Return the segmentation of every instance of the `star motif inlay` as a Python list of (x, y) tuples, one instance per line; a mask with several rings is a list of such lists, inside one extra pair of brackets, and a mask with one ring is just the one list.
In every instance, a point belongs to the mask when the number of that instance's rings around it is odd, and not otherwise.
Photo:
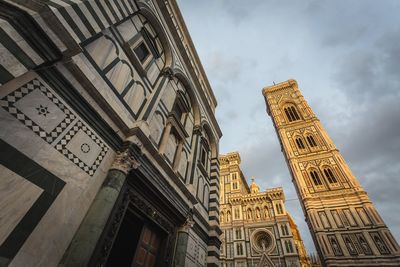
[(38, 112), (39, 115), (42, 115), (46, 117), (46, 115), (50, 113), (48, 110), (48, 107), (41, 105), (40, 104), (38, 108), (36, 108)]

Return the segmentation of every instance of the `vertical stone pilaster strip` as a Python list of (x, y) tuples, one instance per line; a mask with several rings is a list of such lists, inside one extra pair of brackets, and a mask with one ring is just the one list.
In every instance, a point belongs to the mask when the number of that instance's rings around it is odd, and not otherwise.
[(207, 266), (219, 266), (220, 248), (221, 241), (220, 240), (220, 236), (222, 232), (220, 228), (219, 221), (219, 162), (218, 157), (211, 159), (210, 184), (210, 189), (209, 212), (208, 210), (210, 228), (209, 229), (209, 240), (207, 250)]
[(185, 267), (186, 265), (186, 260), (187, 248), (189, 237), (189, 232), (195, 223), (193, 219), (192, 214), (188, 214), (187, 218), (184, 224), (178, 229), (177, 238), (177, 242), (175, 252), (174, 261), (174, 265), (172, 266), (179, 267)]
[(117, 154), (113, 163), (102, 185), (73, 239), (60, 264), (60, 266), (82, 267), (87, 266), (94, 251), (101, 235), (119, 195), (127, 177), (130, 171), (139, 167), (140, 164), (133, 154), (133, 149), (137, 146), (129, 142), (125, 145), (125, 149)]

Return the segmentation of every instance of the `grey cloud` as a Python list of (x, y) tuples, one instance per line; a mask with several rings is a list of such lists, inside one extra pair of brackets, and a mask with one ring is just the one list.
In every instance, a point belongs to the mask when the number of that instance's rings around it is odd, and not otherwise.
[(400, 4), (398, 0), (385, 0), (378, 4), (372, 0), (357, 1), (353, 0), (322, 1), (318, 0), (299, 1), (259, 0), (241, 1), (237, 0), (195, 1), (179, 0), (182, 11), (218, 101), (217, 117), (224, 135), (220, 144), (220, 152), (240, 151), (242, 159), (242, 167), (247, 178), (254, 175), (262, 188), (282, 186), (288, 199), (287, 206), (297, 223), (309, 251), (315, 251), (298, 200), (295, 191), (270, 118), (266, 114), (264, 101), (260, 91), (263, 86), (293, 78), (299, 82), (300, 89), (359, 179), (396, 238), (400, 238), (400, 207), (399, 203), (400, 143), (400, 67), (400, 16)]
[(214, 52), (208, 55), (207, 62), (207, 68), (209, 75), (213, 77), (218, 80), (222, 80), (226, 82), (226, 83), (233, 82), (239, 78), (242, 71), (243, 66), (239, 58), (230, 56), (220, 52)]

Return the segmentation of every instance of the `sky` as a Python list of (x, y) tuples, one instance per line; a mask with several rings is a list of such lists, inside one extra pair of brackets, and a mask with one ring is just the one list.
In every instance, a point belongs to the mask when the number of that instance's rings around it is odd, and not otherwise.
[(241, 167), (248, 181), (253, 175), (262, 189), (283, 186), (286, 198), (286, 206), (298, 225), (308, 251), (313, 253), (315, 249), (310, 235), (270, 118), (267, 114), (265, 103), (261, 91), (263, 87), (291, 79), (296, 79), (302, 93), (343, 155), (353, 172), (367, 192), (396, 239), (400, 241), (400, 46), (400, 1), (338, 0), (333, 1), (321, 0), (284, 1), (280, 0), (177, 0), (181, 11), (218, 102), (216, 116), (223, 133), (220, 143), (220, 153), (239, 151), (242, 161)]

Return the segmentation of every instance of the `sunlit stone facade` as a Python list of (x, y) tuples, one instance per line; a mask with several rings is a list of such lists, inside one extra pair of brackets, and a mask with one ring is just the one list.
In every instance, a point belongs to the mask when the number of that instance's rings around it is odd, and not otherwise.
[(307, 222), (322, 262), (326, 266), (400, 266), (400, 250), (399, 246), (377, 211), (367, 194), (351, 171), (341, 154), (300, 92), (296, 81), (290, 80), (285, 82), (264, 88), (263, 93), (267, 106), (267, 111), (273, 122), (290, 172), (299, 197), (301, 201)]
[(220, 223), (222, 231), (221, 240), (221, 267), (279, 266), (301, 266), (300, 258), (307, 262), (306, 252), (297, 229), (285, 207), (285, 200), (282, 188), (272, 188), (262, 192), (253, 179), (249, 187), (240, 168), (240, 155), (236, 152), (219, 156), (220, 162)]
[(0, 1), (0, 245), (0, 266), (218, 266), (220, 235), (218, 219), (219, 180), (218, 143), (222, 135), (214, 115), (217, 103), (175, 0), (116, 0), (96, 1), (43, 0), (29, 1)]

